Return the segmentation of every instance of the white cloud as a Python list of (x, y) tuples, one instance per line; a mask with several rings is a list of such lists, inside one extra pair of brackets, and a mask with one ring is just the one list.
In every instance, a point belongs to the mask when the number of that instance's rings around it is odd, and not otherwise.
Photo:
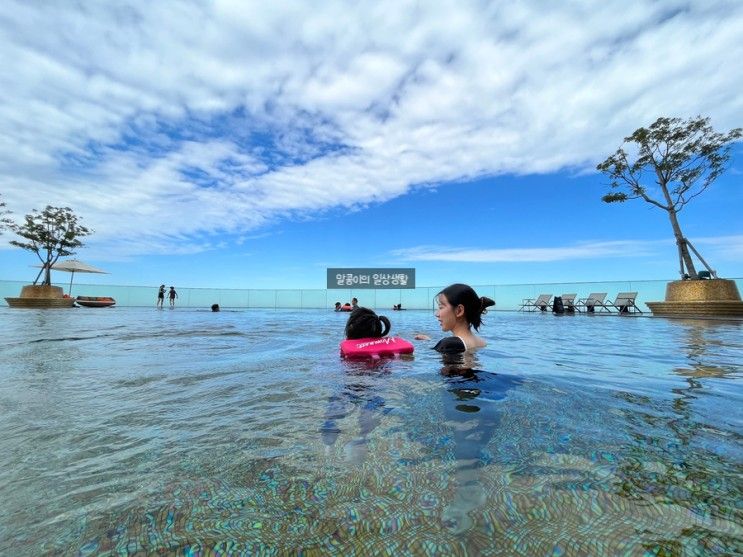
[(692, 239), (693, 244), (709, 262), (713, 267), (717, 261), (723, 261), (740, 262), (743, 258), (743, 235), (729, 235), (731, 236), (709, 237), (705, 237)]
[(610, 241), (606, 242), (582, 243), (570, 246), (545, 247), (541, 248), (510, 248), (494, 249), (472, 248), (458, 248), (435, 246), (421, 246), (392, 251), (392, 254), (404, 261), (446, 261), (450, 262), (501, 263), (506, 262), (510, 263), (564, 261), (580, 259), (591, 259), (605, 257), (629, 257), (633, 258), (645, 256), (652, 254), (652, 249), (658, 244), (665, 244), (669, 242), (625, 241)]
[[(242, 234), (281, 216), (383, 201), (405, 193), (412, 186), (486, 175), (551, 172), (563, 168), (589, 168), (617, 146), (618, 139), (660, 115), (710, 114), (719, 130), (735, 127), (743, 110), (743, 75), (736, 70), (743, 55), (743, 3), (728, 1), (518, 3), (450, 2), (268, 3), (223, 0), (218, 2), (40, 3), (10, 2), (0, 23), (0, 77), (5, 101), (0, 105), (0, 193), (17, 214), (52, 203), (70, 205), (97, 231), (90, 243), (146, 253), (210, 248), (203, 238), (220, 231)], [(563, 257), (557, 253), (488, 251), (468, 257)], [(579, 258), (592, 247), (576, 246), (563, 253)]]
[[(482, 263), (513, 263), (536, 262), (569, 261), (581, 259), (612, 258), (632, 258), (653, 257), (661, 252), (666, 253), (674, 244), (673, 240), (625, 240), (578, 243), (574, 245), (530, 248), (460, 248), (448, 246), (432, 246), (426, 245), (394, 250), (391, 255), (403, 261), (428, 261)], [(732, 236), (706, 237), (694, 239), (693, 243), (709, 261), (726, 261), (739, 260), (743, 253), (743, 235), (730, 235)]]

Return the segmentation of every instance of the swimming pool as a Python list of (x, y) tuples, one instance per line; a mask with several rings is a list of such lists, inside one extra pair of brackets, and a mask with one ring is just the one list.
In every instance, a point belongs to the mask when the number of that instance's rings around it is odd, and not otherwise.
[[(371, 364), (341, 362), (337, 350), (347, 315), (317, 310), (174, 311), (137, 308), (54, 310), (1, 310), (0, 341), (0, 555), (226, 554), (565, 555), (696, 555), (733, 554), (743, 551), (743, 419), (743, 322), (665, 320), (639, 317), (490, 313), (482, 330), (490, 345), (468, 361), (447, 361), (418, 341), (414, 357)], [(439, 337), (430, 311), (389, 312), (395, 334), (408, 338), (420, 330)]]

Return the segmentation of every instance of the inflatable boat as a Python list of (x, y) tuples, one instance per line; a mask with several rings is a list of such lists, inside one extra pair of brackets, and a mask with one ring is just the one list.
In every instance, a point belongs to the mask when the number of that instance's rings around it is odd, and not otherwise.
[(78, 296), (75, 301), (79, 306), (88, 307), (109, 307), (115, 305), (116, 301), (111, 297), (100, 297)]

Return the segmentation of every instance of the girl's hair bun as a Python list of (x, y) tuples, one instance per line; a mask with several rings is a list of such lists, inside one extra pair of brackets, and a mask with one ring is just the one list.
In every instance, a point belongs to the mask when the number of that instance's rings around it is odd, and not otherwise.
[(363, 307), (358, 307), (351, 312), (345, 328), (346, 339), (375, 338), (384, 337), (389, 333), (391, 326), (389, 319), (384, 316), (378, 316), (373, 310)]
[(481, 311), (482, 313), (486, 313), (488, 307), (493, 306), (495, 305), (495, 301), (487, 297), (482, 296), (484, 297), (480, 297), (481, 305)]

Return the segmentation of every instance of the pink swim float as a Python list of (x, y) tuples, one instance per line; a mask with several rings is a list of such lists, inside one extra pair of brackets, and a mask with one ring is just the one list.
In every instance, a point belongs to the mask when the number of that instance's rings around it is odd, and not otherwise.
[(414, 349), (413, 345), (409, 342), (399, 337), (383, 337), (379, 338), (366, 338), (341, 341), (340, 349), (341, 357), (357, 359), (370, 358), (377, 359), (383, 357), (393, 357), (403, 354), (413, 353)]

